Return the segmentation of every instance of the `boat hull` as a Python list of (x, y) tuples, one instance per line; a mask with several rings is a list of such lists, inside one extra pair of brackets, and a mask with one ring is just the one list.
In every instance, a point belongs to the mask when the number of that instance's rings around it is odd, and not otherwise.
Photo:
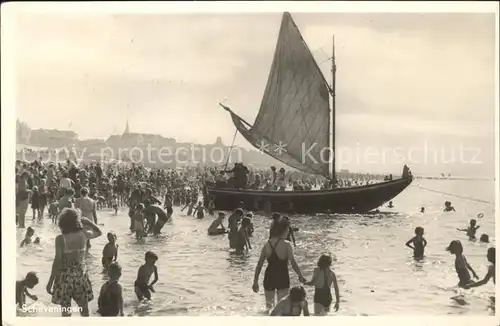
[(204, 195), (214, 199), (215, 207), (218, 210), (233, 210), (239, 207), (243, 201), (245, 209), (256, 211), (268, 211), (284, 213), (343, 213), (347, 214), (358, 213), (366, 213), (379, 207), (395, 197), (411, 184), (413, 178), (409, 177), (370, 185), (346, 188), (340, 188), (325, 190), (299, 191), (269, 191), (205, 187), (204, 191)]

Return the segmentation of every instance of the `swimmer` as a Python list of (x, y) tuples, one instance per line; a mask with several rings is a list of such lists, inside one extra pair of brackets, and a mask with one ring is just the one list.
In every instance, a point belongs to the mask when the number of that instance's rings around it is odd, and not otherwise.
[(276, 306), (270, 311), (270, 316), (299, 316), (302, 314), (305, 316), (310, 316), (308, 307), (308, 303), (306, 299), (306, 294), (305, 289), (301, 286), (295, 286), (290, 289), (290, 294), (288, 295), (278, 302)]
[(420, 212), (420, 213), (424, 213), (425, 211), (425, 207), (421, 207)]
[(31, 243), (32, 241), (32, 239), (31, 239), (35, 233), (34, 229), (32, 227), (28, 227), (26, 232), (25, 237), (20, 244), (20, 247), (24, 247), (23, 246)]
[[(140, 267), (138, 271), (137, 279), (134, 283), (134, 289), (137, 297), (140, 302), (145, 298), (151, 301), (151, 292), (155, 292), (153, 286), (158, 280), (158, 272), (157, 268), (155, 264), (159, 257), (154, 253), (148, 250), (145, 255), (145, 264)], [(148, 283), (150, 279), (154, 273), (154, 280), (149, 285)]]
[(393, 208), (394, 206), (392, 201), (389, 201), (388, 208)]
[(471, 218), (469, 227), (465, 229), (459, 229), (457, 228), (458, 231), (466, 232), (466, 233), (469, 238), (469, 240), (475, 240), (476, 238), (476, 232), (480, 227), (481, 226), (476, 226), (477, 221), (474, 219), (472, 219)]
[(102, 254), (103, 255), (102, 260), (102, 264), (105, 270), (107, 270), (111, 264), (112, 262), (117, 260), (118, 250), (118, 245), (116, 242), (117, 238), (115, 234), (114, 234), (110, 232), (107, 235), (108, 243), (104, 246)]
[(426, 245), (427, 247), (427, 242), (423, 236), (425, 230), (421, 227), (416, 227), (415, 230), (415, 236), (409, 240), (407, 241), (405, 245), (410, 248), (413, 249), (413, 257), (417, 259), (422, 259), (424, 256), (424, 252)]
[(35, 272), (29, 272), (24, 279), (20, 281), (16, 281), (16, 303), (21, 309), (26, 303), (26, 297), (29, 297), (31, 300), (36, 301), (38, 300), (38, 297), (29, 293), (27, 289), (32, 289), (39, 283), (39, 279)]
[(247, 233), (248, 228), (251, 223), (251, 221), (248, 217), (244, 217), (242, 221), (240, 226), (235, 236), (236, 238), (236, 244), (235, 248), (237, 253), (242, 253), (246, 249), (247, 251), (252, 249), (249, 239), (248, 232)]
[(446, 201), (445, 204), (444, 212), (447, 212), (456, 211), (454, 207), (453, 207), (451, 202), (450, 201)]
[(486, 234), (482, 234), (480, 237), (480, 242), (485, 243), (489, 243), (489, 236)]
[(487, 273), (483, 279), (483, 280), (470, 284), (466, 285), (465, 288), (467, 289), (484, 285), (485, 284), (492, 278), (493, 278), (493, 283), (496, 284), (495, 279), (495, 269), (496, 271), (495, 265), (496, 251), (494, 247), (492, 247), (487, 250), (487, 259), (491, 264), (488, 268), (488, 269)]
[(470, 276), (469, 269), (472, 273), (474, 278), (478, 279), (477, 275), (473, 269), (469, 264), (463, 254), (463, 246), (459, 240), (452, 240), (446, 250), (452, 254), (456, 255), (455, 264), (455, 269), (459, 278), (458, 286), (463, 288), (467, 285), (470, 285), (473, 281)]
[(117, 316), (124, 316), (123, 309), (123, 303), (122, 286), (118, 282), (122, 274), (122, 267), (116, 262), (112, 262), (109, 266), (107, 274), (108, 274), (109, 279), (101, 288), (98, 300), (98, 308), (97, 312), (102, 316), (116, 317)]
[(316, 269), (315, 267), (312, 281), (304, 283), (307, 285), (315, 285), (314, 304), (314, 311), (316, 316), (322, 316), (329, 312), (332, 301), (331, 287), (333, 284), (336, 298), (336, 302), (334, 308), (337, 312), (339, 308), (339, 292), (337, 280), (335, 273), (331, 270), (332, 258), (328, 255), (322, 254), (318, 260)]
[(36, 237), (33, 243), (36, 244), (40, 244), (40, 238), (38, 237)]
[(200, 201), (195, 209), (194, 208), (193, 214), (197, 214), (196, 215), (198, 219), (203, 219), (204, 217), (204, 213), (206, 210), (206, 209), (203, 205), (201, 201)]
[(213, 235), (224, 234), (227, 232), (223, 224), (223, 221), (225, 217), (225, 215), (223, 212), (219, 212), (218, 216), (212, 223), (208, 229), (208, 235)]

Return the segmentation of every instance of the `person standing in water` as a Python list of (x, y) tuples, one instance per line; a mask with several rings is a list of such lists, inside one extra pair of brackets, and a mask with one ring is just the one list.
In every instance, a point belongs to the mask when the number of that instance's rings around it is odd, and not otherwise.
[(243, 210), (239, 208), (235, 210), (235, 212), (229, 217), (228, 221), (228, 225), (229, 231), (228, 236), (230, 247), (231, 249), (235, 249), (237, 245), (237, 236), (236, 236), (238, 229), (239, 223), (243, 216)]
[(452, 240), (446, 250), (452, 254), (456, 255), (455, 264), (455, 269), (457, 273), (459, 280), (458, 286), (462, 288), (473, 283), (469, 271), (469, 269), (472, 273), (474, 278), (478, 279), (477, 275), (473, 269), (469, 264), (466, 259), (463, 253), (463, 246), (459, 240)]
[(481, 286), (488, 283), (491, 278), (493, 278), (493, 283), (496, 284), (495, 279), (496, 268), (495, 267), (496, 251), (494, 247), (492, 247), (487, 250), (487, 259), (491, 264), (488, 268), (488, 269), (487, 273), (483, 279), (477, 282), (466, 285), (464, 288), (467, 289), (476, 287)]
[(410, 248), (414, 250), (413, 257), (416, 259), (422, 259), (424, 256), (424, 252), (426, 245), (427, 247), (427, 242), (424, 237), (423, 239), (424, 229), (421, 227), (416, 227), (415, 230), (415, 236), (409, 240), (407, 241), (405, 245)]
[(274, 305), (276, 296), (279, 301), (289, 294), (290, 282), (288, 267), (288, 262), (290, 261), (292, 268), (297, 274), (301, 282), (306, 282), (299, 268), (294, 256), (293, 248), (290, 242), (285, 239), (289, 230), (289, 223), (283, 219), (279, 219), (272, 227), (270, 233), (270, 238), (263, 247), (255, 270), (254, 279), (252, 289), (257, 294), (259, 290), (258, 280), (265, 260), (267, 259), (268, 265), (265, 271), (264, 282), (264, 286), (266, 301), (266, 305), (267, 309), (271, 309)]
[[(158, 280), (158, 271), (156, 265), (155, 265), (159, 257), (153, 252), (149, 251), (145, 255), (145, 264), (140, 267), (138, 271), (137, 279), (134, 283), (134, 287), (135, 293), (139, 301), (146, 299), (151, 301), (151, 292), (155, 292), (153, 286)], [(149, 281), (152, 275), (154, 275), (154, 279), (150, 284)]]
[(316, 316), (323, 316), (330, 311), (330, 307), (332, 302), (331, 286), (333, 285), (336, 298), (335, 311), (338, 311), (339, 307), (339, 292), (337, 279), (335, 274), (331, 269), (332, 259), (330, 255), (322, 254), (318, 260), (317, 264), (317, 268), (314, 269), (313, 277), (310, 282), (304, 283), (307, 285), (315, 285), (314, 302), (314, 311)]
[(466, 233), (469, 238), (469, 240), (475, 240), (476, 238), (476, 233), (480, 226), (476, 226), (477, 221), (474, 219), (472, 219), (471, 218), (469, 227), (465, 229), (461, 229), (457, 228), (458, 231), (466, 232)]
[(109, 278), (107, 282), (101, 287), (100, 293), (98, 299), (98, 313), (102, 316), (111, 317), (124, 316), (123, 309), (123, 295), (122, 286), (118, 282), (122, 274), (122, 267), (116, 262), (110, 263), (107, 273)]
[[(81, 218), (87, 218), (95, 224), (97, 224), (96, 202), (88, 196), (89, 192), (88, 188), (85, 187), (80, 190), (81, 196), (75, 200), (75, 207), (81, 211)], [(91, 249), (90, 238), (87, 244), (87, 250)], [(68, 193), (73, 189), (69, 188)]]
[(62, 316), (71, 316), (71, 301), (74, 300), (81, 309), (80, 312), (82, 316), (89, 316), (88, 303), (93, 300), (94, 296), (85, 261), (87, 240), (100, 236), (102, 233), (100, 229), (88, 219), (81, 219), (78, 212), (73, 209), (64, 209), (61, 213), (59, 219), (59, 227), (62, 234), (57, 236), (55, 240), (55, 256), (52, 267), (52, 271), (46, 289), (48, 293), (52, 295), (52, 303), (61, 305)]

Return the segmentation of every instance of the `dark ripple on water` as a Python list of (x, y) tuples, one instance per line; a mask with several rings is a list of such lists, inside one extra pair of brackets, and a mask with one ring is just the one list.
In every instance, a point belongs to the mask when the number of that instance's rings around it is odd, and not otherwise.
[[(341, 292), (341, 315), (423, 314), (430, 315), (462, 314), (469, 315), (491, 314), (489, 296), (494, 294), (492, 285), (463, 292), (468, 305), (462, 305), (449, 299), (458, 293), (454, 287), (457, 281), (453, 265), (453, 257), (443, 251), (451, 239), (461, 239), (465, 247), (465, 255), (481, 277), (487, 271), (487, 262), (485, 256), (487, 245), (468, 242), (463, 234), (456, 232), (456, 227), (462, 227), (480, 211), (486, 215), (479, 222), (482, 231), (489, 234), (494, 244), (494, 212), (492, 206), (471, 202), (461, 202), (411, 187), (393, 201), (399, 213), (389, 211), (376, 214), (346, 216), (340, 215), (292, 216), (292, 222), (301, 230), (296, 233), (297, 246), (295, 253), (303, 274), (310, 279), (319, 255), (325, 251), (332, 254)], [(246, 255), (236, 255), (228, 250), (227, 235), (208, 237), (206, 231), (213, 217), (197, 220), (176, 209), (172, 221), (165, 226), (163, 235), (139, 241), (128, 231), (129, 221), (125, 209), (116, 216), (107, 211), (98, 212), (104, 232), (114, 231), (118, 237), (120, 262), (123, 268), (123, 275), (120, 282), (123, 286), (126, 314), (139, 315), (261, 315), (264, 309), (264, 293), (254, 294), (251, 289), (254, 270), (261, 247), (268, 235), (269, 219), (255, 215), (254, 222), (256, 231), (252, 242), (254, 249)], [(45, 290), (53, 257), (53, 245), (57, 228), (47, 219), (32, 225), (42, 240), (41, 245), (17, 249), (17, 273), (19, 278), (28, 271), (38, 271), (42, 283), (33, 291), (40, 297), (39, 304), (51, 302)], [(151, 304), (138, 304), (133, 291), (133, 285), (138, 267), (144, 262), (144, 253), (149, 250), (155, 251), (160, 258), (158, 262), (159, 278)], [(101, 252), (106, 240), (104, 236), (92, 241), (92, 248), (88, 258), (88, 265), (96, 299), (91, 302), (91, 311), (96, 310), (98, 292), (105, 279), (100, 262)], [(476, 195), (493, 196), (493, 183), (467, 181), (466, 185), (451, 181), (435, 182), (425, 185), (458, 194), (463, 189)], [(424, 261), (415, 262), (403, 244), (412, 236), (415, 226), (424, 226), (428, 246)], [(441, 204), (448, 199), (453, 201), (458, 212), (444, 215), (441, 211)], [(17, 230), (18, 244), (22, 239), (25, 230)], [(308, 295), (312, 303), (313, 288), (307, 287)], [(426, 214), (417, 213), (420, 206), (426, 206)], [(292, 284), (298, 284), (298, 278), (291, 272)]]

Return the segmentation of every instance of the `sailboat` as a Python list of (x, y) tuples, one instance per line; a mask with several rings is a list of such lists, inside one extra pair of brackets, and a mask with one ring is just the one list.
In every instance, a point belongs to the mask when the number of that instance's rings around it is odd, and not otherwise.
[[(332, 82), (329, 86), (289, 12), (284, 12), (273, 60), (259, 112), (253, 125), (247, 122), (226, 106), (221, 104), (230, 114), (237, 131), (253, 146), (289, 166), (303, 172), (323, 176), (330, 180), (335, 180), (335, 79), (336, 69), (334, 44), (332, 60)], [(231, 210), (237, 208), (242, 201), (246, 209), (265, 210), (265, 206), (275, 212), (290, 213), (366, 213), (391, 200), (404, 190), (412, 181), (411, 174), (398, 179), (368, 185), (324, 190), (292, 191), (270, 191), (228, 188), (222, 188), (206, 185), (204, 189), (205, 198), (213, 198), (217, 210)]]

